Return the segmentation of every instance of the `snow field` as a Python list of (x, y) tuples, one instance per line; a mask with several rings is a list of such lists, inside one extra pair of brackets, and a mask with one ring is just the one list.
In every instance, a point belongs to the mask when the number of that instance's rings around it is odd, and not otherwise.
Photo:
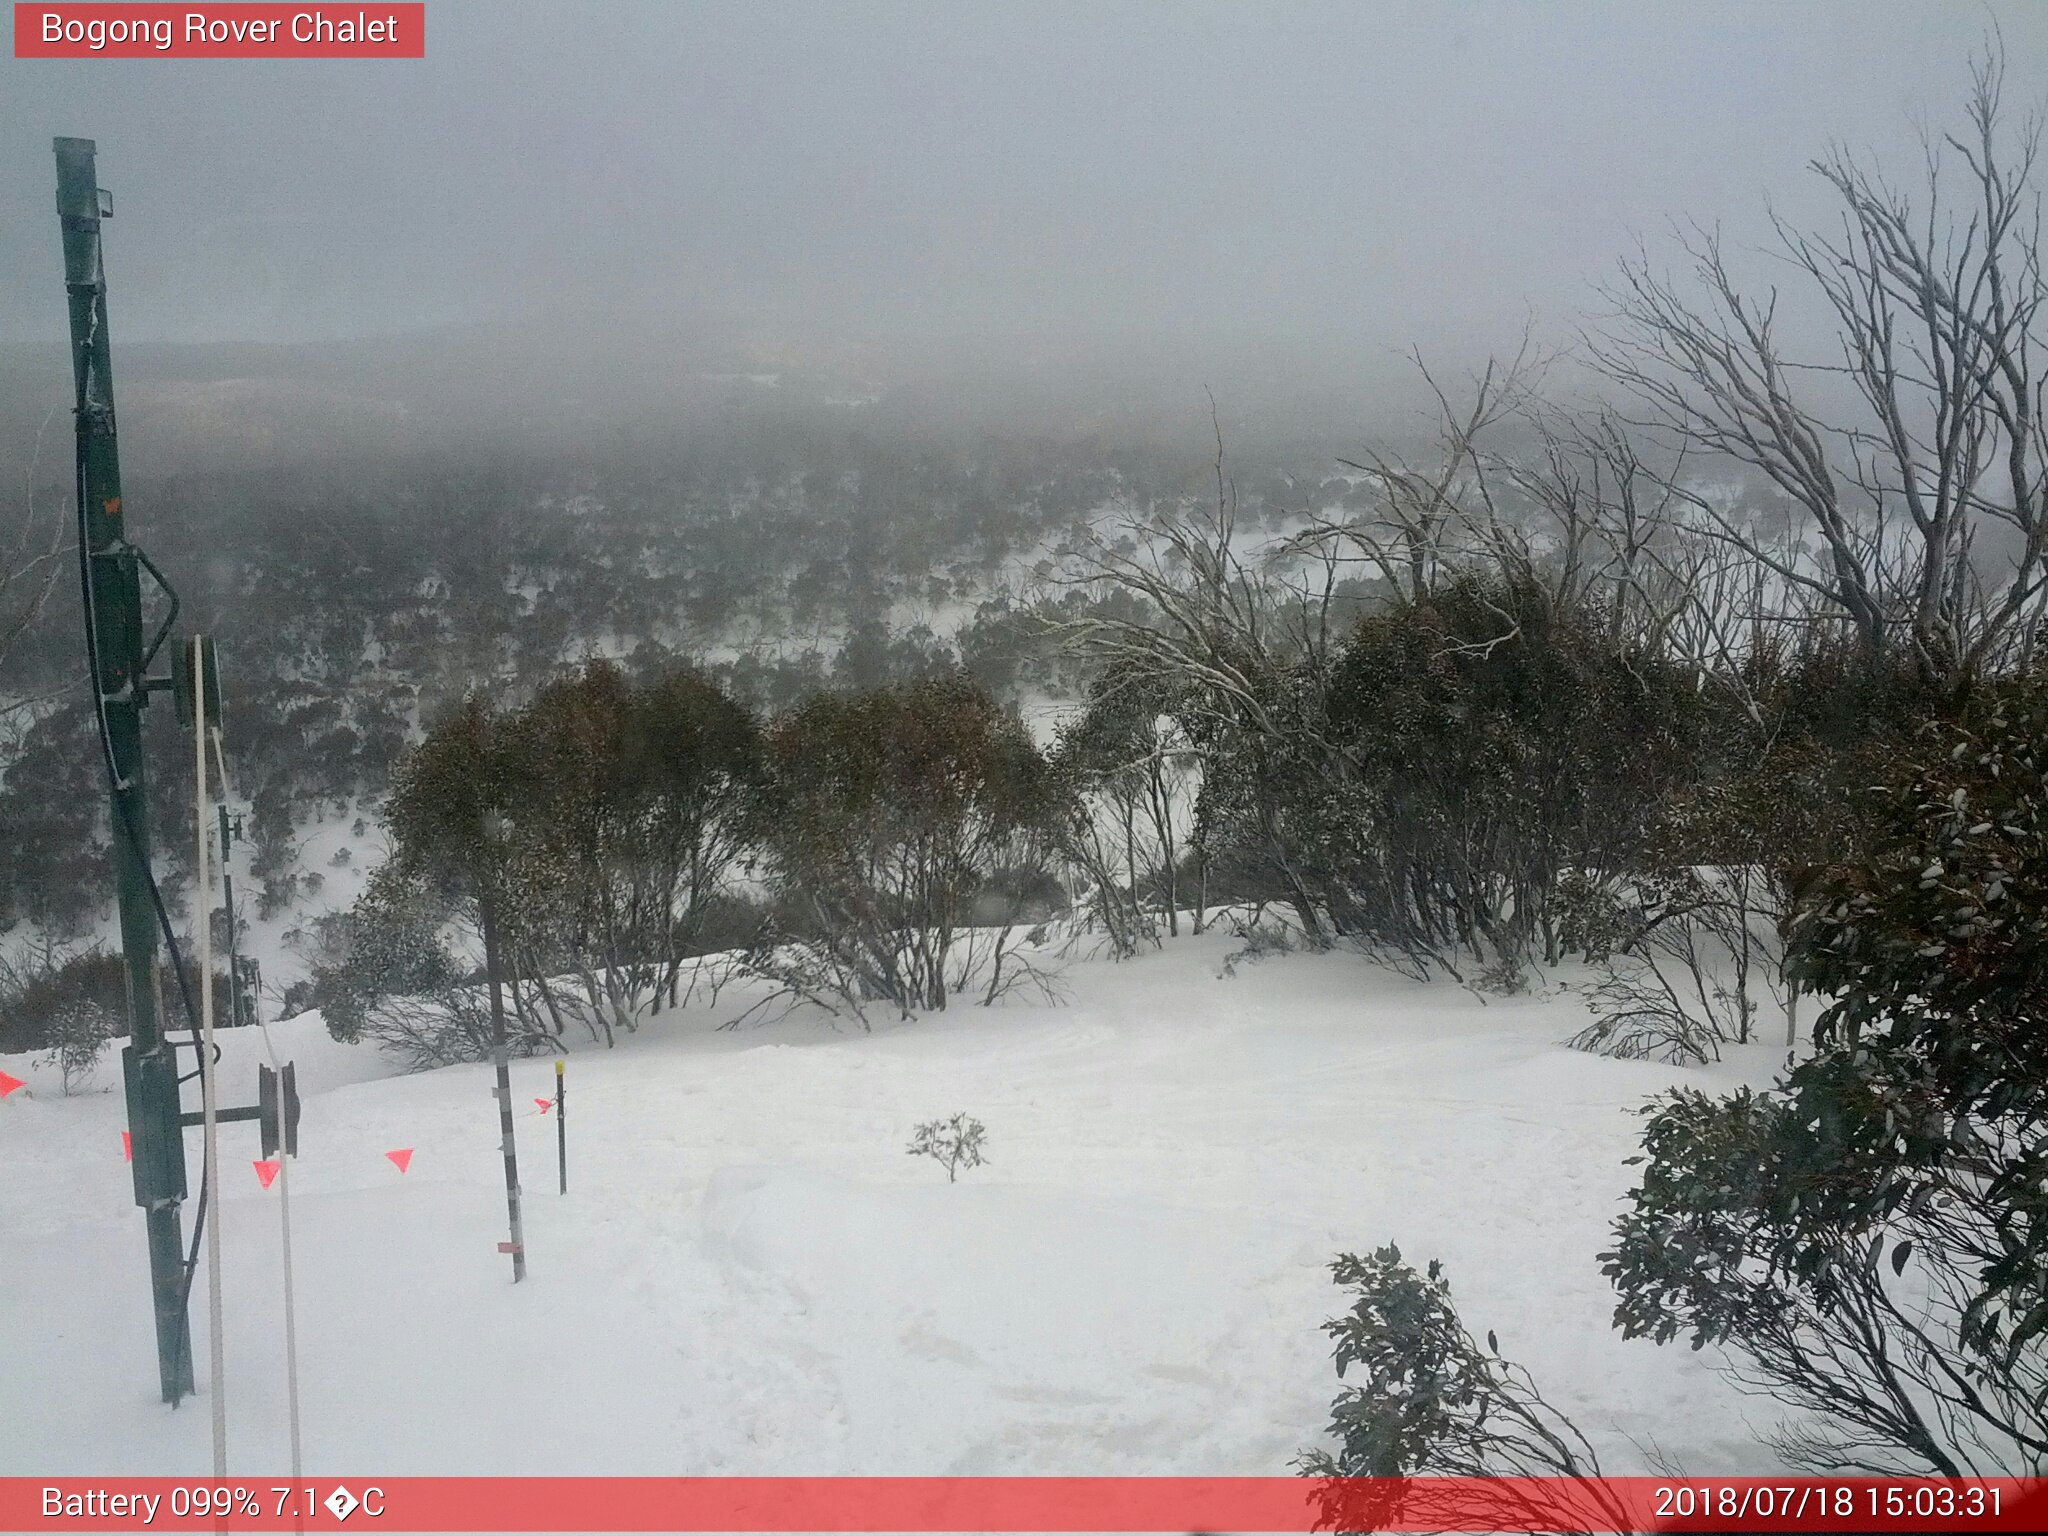
[[(1692, 1351), (1620, 1340), (1596, 1257), (1629, 1179), (1641, 1101), (1680, 1079), (1718, 1088), (1767, 1080), (1780, 1055), (1761, 1045), (1701, 1071), (1595, 1058), (1558, 1046), (1585, 1018), (1569, 994), (1482, 1001), (1454, 986), (1413, 984), (1346, 954), (1286, 957), (1221, 975), (1232, 939), (1208, 934), (1126, 964), (1074, 964), (1063, 1007), (1016, 1002), (842, 1033), (810, 1014), (725, 1033), (746, 996), (653, 1019), (614, 1051), (578, 1049), (569, 1069), (570, 1195), (556, 1194), (550, 1061), (512, 1066), (530, 1265), (526, 1284), (510, 1284), (496, 1113), (484, 1065), (398, 1078), (369, 1049), (335, 1045), (312, 1015), (271, 1027), (280, 1054), (297, 1059), (306, 1106), (292, 1184), (307, 1468), (325, 1474), (802, 1474), (1277, 1473), (1319, 1434), (1337, 1384), (1318, 1325), (1342, 1304), (1324, 1268), (1335, 1252), (1397, 1242), (1412, 1263), (1442, 1257), (1468, 1328), (1487, 1330), (1591, 1436), (1611, 1470), (1637, 1471), (1650, 1441), (1695, 1473), (1772, 1471), (1740, 1398)], [(120, 1151), (119, 1091), (62, 1098), (54, 1073), (14, 1057), (0, 1065), (30, 1083), (0, 1108), (0, 1474), (200, 1474), (210, 1465), (204, 1404), (169, 1413), (158, 1401), (141, 1225)], [(230, 1471), (261, 1476), (287, 1469), (277, 1195), (258, 1186), (254, 1126), (223, 1127)], [(962, 1109), (987, 1123), (989, 1163), (948, 1186), (941, 1167), (903, 1152), (915, 1123)], [(252, 1030), (229, 1039), (222, 1099), (249, 1101), (262, 1044)], [(193, 1338), (202, 1378), (207, 1357), (202, 1269)], [(416, 1149), (403, 1176), (382, 1154)]]

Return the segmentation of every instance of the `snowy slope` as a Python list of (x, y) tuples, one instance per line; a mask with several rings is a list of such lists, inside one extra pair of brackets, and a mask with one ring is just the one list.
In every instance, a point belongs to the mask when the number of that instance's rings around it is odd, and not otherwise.
[[(1763, 1046), (1701, 1073), (1593, 1058), (1556, 1045), (1584, 1016), (1570, 996), (1482, 1002), (1455, 987), (1413, 985), (1348, 955), (1288, 957), (1220, 975), (1231, 940), (1208, 935), (1130, 963), (1073, 966), (1067, 1005), (975, 1008), (849, 1035), (807, 1018), (719, 1033), (744, 998), (656, 1020), (613, 1052), (578, 1051), (570, 1070), (571, 1194), (555, 1193), (549, 1063), (514, 1063), (532, 1271), (510, 1285), (495, 1115), (487, 1067), (392, 1078), (368, 1051), (333, 1045), (310, 1016), (272, 1029), (308, 1079), (301, 1159), (292, 1172), (309, 1471), (380, 1473), (1279, 1473), (1320, 1428), (1336, 1384), (1318, 1325), (1340, 1302), (1323, 1268), (1335, 1251), (1396, 1241), (1413, 1261), (1442, 1257), (1473, 1331), (1491, 1327), (1621, 1471), (1642, 1469), (1633, 1441), (1654, 1441), (1694, 1472), (1771, 1470), (1737, 1396), (1692, 1352), (1619, 1340), (1597, 1263), (1637, 1134), (1632, 1108), (1670, 1082), (1764, 1081), (1777, 1057)], [(204, 1403), (171, 1414), (157, 1402), (141, 1225), (120, 1153), (118, 1093), (62, 1098), (51, 1076), (14, 1058), (0, 1066), (32, 1082), (0, 1106), (0, 1474), (201, 1473), (210, 1455)], [(253, 1176), (254, 1127), (225, 1128), (230, 1470), (265, 1475), (286, 1468), (277, 1198)], [(942, 1168), (903, 1152), (914, 1123), (964, 1109), (987, 1122), (991, 1163), (947, 1185)], [(245, 1032), (225, 1068), (228, 1100), (250, 1095), (259, 1042)], [(409, 1145), (416, 1158), (403, 1176), (382, 1154)], [(203, 1276), (194, 1347), (205, 1370)]]

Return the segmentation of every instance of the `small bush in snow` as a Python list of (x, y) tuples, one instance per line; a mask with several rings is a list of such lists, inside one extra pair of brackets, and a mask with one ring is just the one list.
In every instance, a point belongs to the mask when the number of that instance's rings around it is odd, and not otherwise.
[[(1342, 1254), (1330, 1265), (1335, 1280), (1355, 1297), (1350, 1313), (1325, 1323), (1340, 1378), (1357, 1366), (1359, 1381), (1345, 1386), (1332, 1405), (1329, 1432), (1337, 1441), (1337, 1451), (1309, 1450), (1296, 1460), (1299, 1471), (1324, 1481), (1315, 1494), (1319, 1529), (1354, 1531), (1385, 1529), (1400, 1513), (1405, 1493), (1350, 1480), (1413, 1477), (1598, 1479), (1599, 1460), (1578, 1427), (1544, 1399), (1527, 1370), (1504, 1358), (1491, 1331), (1483, 1346), (1460, 1321), (1438, 1260), (1419, 1275), (1391, 1244), (1366, 1257)], [(1501, 1493), (1472, 1493), (1466, 1529), (1586, 1531), (1627, 1527), (1630, 1517), (1594, 1481), (1573, 1481), (1531, 1497), (1517, 1482), (1501, 1483)]]
[(909, 1155), (931, 1157), (946, 1167), (950, 1184), (956, 1180), (958, 1168), (980, 1166), (987, 1161), (982, 1152), (986, 1129), (978, 1119), (959, 1112), (948, 1120), (936, 1120), (919, 1125), (907, 1150)]
[(1475, 976), (1472, 983), (1473, 989), (1480, 994), (1506, 997), (1526, 994), (1531, 989), (1528, 967), (1519, 956), (1505, 955), (1494, 960)]
[(69, 1096), (90, 1077), (96, 1064), (118, 1028), (116, 1017), (107, 1009), (91, 998), (72, 999), (58, 1009), (50, 1024), (51, 1044), (43, 1059), (44, 1064), (56, 1068), (61, 1073), (64, 1093)]
[(1235, 976), (1240, 966), (1258, 962), (1274, 956), (1293, 953), (1297, 947), (1295, 936), (1281, 923), (1255, 920), (1247, 924), (1233, 921), (1233, 927), (1243, 942), (1241, 947), (1231, 952), (1224, 960), (1222, 974), (1227, 977)]

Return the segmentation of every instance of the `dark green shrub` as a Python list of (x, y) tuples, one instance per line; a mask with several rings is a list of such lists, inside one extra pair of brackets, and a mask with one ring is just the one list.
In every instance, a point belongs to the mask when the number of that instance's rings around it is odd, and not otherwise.
[(1644, 1177), (1603, 1261), (1622, 1296), (1616, 1322), (1628, 1334), (1726, 1347), (1737, 1379), (1813, 1415), (1782, 1435), (1785, 1454), (1810, 1469), (1962, 1475), (2034, 1473), (2048, 1465), (2048, 758), (2048, 711), (2037, 694), (2001, 689), (1961, 727), (1930, 727), (1870, 803), (1871, 846), (1818, 873), (1789, 927), (1789, 969), (1807, 986), (1834, 998), (1817, 1023), (1815, 1056), (1787, 1070), (1774, 1093), (1717, 1100), (1683, 1092), (1655, 1105), (1644, 1141)]

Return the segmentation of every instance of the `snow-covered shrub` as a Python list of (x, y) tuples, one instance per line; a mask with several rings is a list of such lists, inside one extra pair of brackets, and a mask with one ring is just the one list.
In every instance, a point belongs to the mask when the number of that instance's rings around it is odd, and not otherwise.
[[(1595, 1019), (1564, 1042), (1572, 1048), (1626, 1060), (1649, 1060), (1672, 1064), (1697, 1064), (1719, 1059), (1721, 1044), (1734, 1038), (1733, 1029), (1748, 1018), (1735, 994), (1706, 979), (1696, 964), (1686, 971), (1693, 985), (1688, 990), (1675, 984), (1672, 974), (1651, 959), (1623, 956), (1606, 961), (1601, 975), (1582, 989)], [(1669, 933), (1684, 933), (1689, 944), (1695, 932), (1689, 920)]]
[[(388, 863), (376, 872), (361, 899), (346, 914), (335, 914), (321, 923), (321, 951), (313, 962), (310, 990), (303, 1005), (321, 1008), (329, 1033), (343, 1042), (369, 1041), (417, 1071), (486, 1058), (492, 1039), (487, 990), (454, 958), (442, 936), (449, 905), (427, 886)], [(554, 1044), (553, 1036), (539, 1035), (517, 1015), (507, 1021), (512, 1048), (525, 1054)]]
[(1500, 955), (1490, 962), (1471, 979), (1470, 989), (1483, 998), (1487, 996), (1511, 997), (1526, 994), (1531, 988), (1530, 969), (1526, 961), (1515, 955)]
[(1759, 869), (1737, 868), (1623, 876), (1599, 887), (1584, 878), (1569, 877), (1560, 932), (1569, 946), (1587, 956), (1600, 973), (1584, 990), (1596, 1020), (1567, 1042), (1574, 1047), (1626, 1059), (1650, 1059), (1674, 1063), (1719, 1060), (1720, 1045), (1750, 1040), (1763, 991), (1780, 983), (1781, 951), (1774, 932), (1759, 919), (1769, 881)]
[[(356, 1037), (373, 1042), (414, 1072), (487, 1059), (492, 1051), (491, 1025), (486, 988), (450, 986), (427, 993), (389, 993), (377, 998), (362, 1011)], [(508, 1017), (508, 1051), (521, 1056), (544, 1054), (560, 1047), (552, 1036), (537, 1036)]]
[(1234, 912), (1226, 916), (1232, 931), (1242, 942), (1224, 958), (1221, 974), (1227, 977), (1235, 976), (1240, 967), (1295, 952), (1299, 945), (1298, 930), (1291, 929), (1284, 923), (1266, 918), (1256, 910), (1249, 915)]
[[(1180, 910), (1194, 831), (1194, 802), (1200, 786), (1199, 758), (1174, 714), (1178, 689), (1127, 660), (1112, 663), (1091, 684), (1086, 710), (1059, 727), (1054, 766), (1069, 786), (1074, 814), (1061, 849), (1076, 873), (1082, 924), (1101, 932), (1113, 957), (1123, 959), (1180, 931)], [(1200, 878), (1191, 882), (1197, 932), (1204, 918)]]
[[(1461, 1322), (1438, 1260), (1419, 1275), (1390, 1244), (1365, 1257), (1343, 1253), (1330, 1265), (1336, 1283), (1352, 1293), (1351, 1311), (1325, 1323), (1339, 1377), (1357, 1371), (1332, 1404), (1329, 1432), (1338, 1448), (1307, 1450), (1295, 1463), (1305, 1475), (1323, 1480), (1315, 1496), (1318, 1528), (1349, 1532), (1384, 1529), (1398, 1520), (1406, 1494), (1402, 1491), (1344, 1480), (1422, 1477), (1598, 1479), (1602, 1471), (1595, 1451), (1571, 1420), (1544, 1399), (1528, 1370), (1504, 1358), (1491, 1331), (1482, 1347)], [(1511, 1482), (1498, 1493), (1470, 1492), (1469, 1525), (1432, 1520), (1430, 1528), (1566, 1531), (1631, 1529), (1627, 1512), (1595, 1482), (1581, 1481), (1549, 1489), (1537, 1497)], [(1586, 1518), (1582, 1527), (1563, 1517), (1576, 1510)]]
[(39, 1051), (58, 1047), (68, 1026), (66, 1021), (82, 1010), (100, 1011), (117, 1021), (115, 1033), (126, 1023), (126, 970), (122, 958), (95, 947), (83, 948), (51, 940), (16, 946), (12, 953), (0, 952), (0, 1053)]
[(909, 1155), (930, 1157), (947, 1169), (949, 1183), (955, 1182), (959, 1168), (979, 1167), (987, 1161), (982, 1151), (987, 1130), (980, 1120), (959, 1112), (947, 1120), (936, 1120), (918, 1125), (907, 1151)]

